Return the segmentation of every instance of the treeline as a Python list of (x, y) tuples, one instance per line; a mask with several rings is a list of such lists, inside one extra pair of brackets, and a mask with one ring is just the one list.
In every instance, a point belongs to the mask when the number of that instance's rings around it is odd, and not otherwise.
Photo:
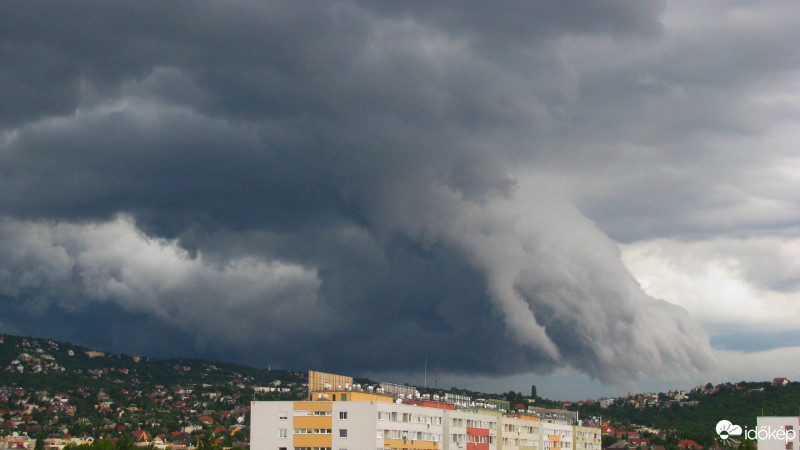
[(69, 343), (37, 338), (8, 335), (2, 335), (4, 341), (0, 346), (0, 372), (14, 360), (18, 360), (21, 353), (27, 353), (36, 359), (41, 355), (35, 351), (40, 349), (53, 357), (66, 371), (62, 373), (42, 373), (32, 374), (28, 369), (23, 373), (3, 373), (7, 384), (16, 383), (22, 386), (40, 389), (47, 388), (65, 390), (76, 384), (100, 386), (89, 376), (92, 370), (114, 370), (104, 375), (128, 382), (135, 379), (140, 383), (155, 385), (177, 385), (185, 383), (198, 383), (219, 384), (228, 383), (233, 379), (248, 379), (250, 385), (266, 385), (275, 381), (301, 383), (306, 381), (306, 373), (283, 370), (266, 370), (233, 363), (185, 358), (160, 359), (108, 353), (103, 356), (90, 357), (85, 353), (91, 349)]
[(632, 405), (614, 406), (602, 409), (596, 404), (570, 408), (581, 412), (582, 416), (601, 416), (623, 426), (634, 424), (652, 427), (668, 433), (672, 429), (678, 439), (692, 439), (705, 446), (713, 444), (716, 438), (715, 427), (718, 421), (725, 419), (743, 427), (754, 428), (758, 416), (792, 416), (800, 414), (800, 383), (793, 382), (783, 386), (773, 386), (768, 382), (741, 382), (735, 384), (727, 383), (718, 385), (704, 393), (694, 392), (690, 394), (690, 399), (697, 400), (698, 404), (693, 406), (673, 404), (667, 407), (651, 407), (640, 409)]

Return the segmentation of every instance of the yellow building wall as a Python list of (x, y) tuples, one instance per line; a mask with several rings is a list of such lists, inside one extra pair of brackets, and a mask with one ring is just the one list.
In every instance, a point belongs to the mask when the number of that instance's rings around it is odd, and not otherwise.
[(325, 401), (342, 401), (342, 395), (346, 395), (347, 401), (376, 401), (393, 403), (393, 397), (387, 395), (364, 392), (352, 391), (315, 391), (311, 393), (311, 399), (319, 402), (321, 398)]
[(313, 416), (311, 417), (294, 417), (294, 428), (301, 429), (332, 429), (332, 416)]
[[(316, 415), (309, 416), (293, 416), (293, 429), (332, 429), (332, 415), (326, 415), (322, 416)], [(293, 407), (294, 411), (313, 411), (328, 411), (332, 411), (332, 402), (314, 402), (303, 401), (294, 403)], [(321, 437), (325, 437), (330, 441), (330, 435), (321, 435)], [(295, 435), (296, 437), (300, 436), (305, 438), (311, 435)]]
[(438, 443), (429, 441), (413, 441), (409, 439), (405, 441), (405, 443), (403, 439), (384, 439), (384, 448), (399, 449), (421, 449), (432, 450), (439, 449)]
[(293, 435), (293, 447), (325, 447), (332, 448), (332, 435), (316, 435), (313, 434), (309, 435)]
[(309, 394), (313, 392), (326, 390), (325, 385), (326, 383), (330, 385), (330, 389), (336, 390), (337, 389), (353, 385), (353, 378), (346, 376), (327, 373), (314, 371), (309, 371), (308, 376), (308, 390)]
[(312, 411), (332, 411), (332, 402), (324, 402), (302, 401), (296, 401), (293, 405), (295, 411), (303, 410)]
[(525, 415), (513, 414), (515, 415), (508, 415), (508, 417), (518, 418), (519, 419), (532, 421), (537, 422), (541, 422), (541, 418), (535, 416)]

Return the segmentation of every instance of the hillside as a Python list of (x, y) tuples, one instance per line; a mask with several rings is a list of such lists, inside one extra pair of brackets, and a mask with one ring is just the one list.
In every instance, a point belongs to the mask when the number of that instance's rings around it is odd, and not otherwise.
[(692, 439), (706, 446), (712, 443), (716, 437), (715, 426), (718, 421), (725, 419), (744, 427), (753, 428), (756, 424), (756, 418), (761, 415), (792, 416), (800, 414), (800, 383), (796, 382), (775, 385), (771, 382), (743, 382), (701, 386), (684, 395), (676, 393), (664, 393), (645, 395), (640, 394), (617, 399), (608, 408), (601, 408), (599, 403), (572, 405), (570, 409), (579, 411), (583, 417), (592, 416), (601, 416), (605, 419), (611, 419), (617, 426), (630, 430), (638, 428), (632, 425), (649, 427), (664, 431), (667, 436), (669, 430), (675, 430), (675, 436), (684, 439)]
[[(267, 384), (276, 380), (302, 382), (306, 374), (279, 370), (269, 371), (236, 364), (183, 358), (165, 359), (154, 359), (143, 356), (134, 356), (122, 354), (107, 354), (76, 345), (45, 339), (37, 339), (5, 335), (0, 346), (0, 367), (6, 376), (13, 376), (17, 374), (34, 374), (39, 375), (58, 374), (60, 378), (72, 379), (74, 377), (96, 380), (109, 377), (126, 382), (169, 385), (189, 382), (198, 383), (226, 383), (233, 379), (242, 379), (253, 385)], [(19, 379), (30, 380), (27, 376)]]
[[(236, 364), (183, 358), (159, 359), (131, 355), (109, 354), (79, 346), (47, 339), (0, 335), (0, 435), (15, 432), (36, 436), (43, 433), (52, 436), (90, 436), (96, 438), (114, 438), (142, 430), (150, 436), (162, 436), (164, 440), (176, 444), (194, 443), (207, 431), (211, 431), (226, 445), (246, 445), (249, 435), (248, 422), (250, 400), (293, 400), (306, 398), (307, 373), (281, 370), (265, 370)], [(508, 398), (527, 403), (520, 393), (486, 394), (452, 387), (448, 392), (487, 398)], [(419, 389), (425, 393), (443, 395), (446, 389)], [(372, 380), (357, 377), (359, 383), (376, 385)], [(554, 402), (544, 401), (549, 406)]]
[[(308, 373), (282, 370), (267, 370), (229, 363), (182, 358), (156, 359), (143, 356), (107, 354), (76, 345), (50, 340), (5, 335), (0, 337), (0, 434), (23, 432), (33, 436), (41, 434), (115, 438), (141, 430), (176, 444), (196, 442), (208, 430), (225, 445), (247, 444), (250, 400), (291, 400), (305, 398)], [(457, 388), (444, 389), (418, 388), (419, 392), (432, 394), (455, 393), (477, 398), (501, 398), (516, 404), (553, 408), (564, 406), (579, 412), (582, 418), (602, 417), (623, 433), (647, 427), (659, 432), (642, 434), (671, 449), (678, 439), (692, 439), (706, 446), (713, 443), (715, 424), (724, 418), (742, 426), (753, 427), (758, 415), (800, 415), (800, 383), (787, 381), (778, 385), (768, 382), (746, 382), (701, 386), (687, 393), (636, 394), (615, 399), (602, 407), (599, 402), (559, 403), (540, 398), (530, 398), (519, 393), (489, 394)], [(360, 384), (377, 384), (372, 380), (356, 378)]]
[(303, 373), (277, 370), (269, 371), (235, 364), (191, 359), (154, 359), (137, 356), (106, 354), (68, 343), (6, 335), (0, 337), (0, 434), (22, 432), (34, 437), (39, 434), (102, 437), (113, 438), (142, 430), (153, 436), (164, 436), (165, 440), (178, 444), (193, 442), (206, 430), (212, 430), (224, 444), (248, 441), (247, 418), (250, 400), (299, 399), (304, 397), (307, 375)]

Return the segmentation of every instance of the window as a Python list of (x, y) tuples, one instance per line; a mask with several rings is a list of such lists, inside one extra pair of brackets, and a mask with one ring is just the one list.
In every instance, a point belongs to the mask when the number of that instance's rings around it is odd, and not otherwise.
[(347, 420), (348, 416), (348, 413), (345, 411), (340, 411), (339, 414), (339, 419), (342, 420)]
[(279, 430), (279, 438), (286, 438), (287, 436), (287, 429), (283, 428), (282, 428), (280, 429)]
[(279, 413), (279, 420), (287, 420), (288, 418), (288, 414), (286, 411), (282, 411), (280, 412)]
[(340, 429), (339, 432), (339, 437), (342, 438), (347, 438), (347, 429)]

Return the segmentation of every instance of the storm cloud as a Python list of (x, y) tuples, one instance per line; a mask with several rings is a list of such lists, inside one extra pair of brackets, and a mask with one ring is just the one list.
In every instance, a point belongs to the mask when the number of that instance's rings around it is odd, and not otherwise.
[[(695, 5), (654, 2), (384, 3), (354, 2), (178, 2), (168, 4), (99, 2), (3, 2), (0, 9), (0, 304), (8, 313), (0, 324), (9, 330), (66, 338), (119, 351), (218, 358), (255, 364), (347, 372), (414, 371), (427, 356), (443, 371), (494, 376), (570, 368), (609, 383), (703, 371), (716, 367), (708, 335), (681, 307), (647, 295), (624, 263), (618, 245), (787, 225), (798, 218), (797, 198), (761, 180), (774, 161), (791, 156), (790, 146), (773, 145), (756, 161), (743, 149), (754, 142), (786, 142), (778, 124), (797, 118), (795, 105), (781, 99), (800, 53), (776, 35), (798, 33), (793, 14), (755, 6), (718, 19), (709, 30), (692, 21), (692, 13), (714, 14)], [(722, 39), (743, 30), (750, 32), (738, 42)]]

